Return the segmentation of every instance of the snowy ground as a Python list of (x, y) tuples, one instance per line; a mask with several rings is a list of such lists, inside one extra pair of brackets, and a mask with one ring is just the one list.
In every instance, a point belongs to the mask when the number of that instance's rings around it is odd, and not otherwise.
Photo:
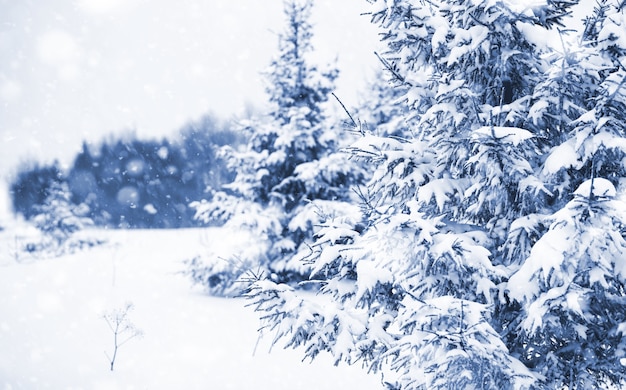
[[(217, 230), (133, 231), (97, 232), (115, 244), (57, 258), (35, 260), (14, 256), (15, 230), (7, 229), (0, 233), (0, 389), (291, 389), (381, 389), (378, 376), (366, 374), (360, 367), (332, 366), (328, 357), (323, 356), (312, 363), (301, 363), (301, 352), (275, 348), (269, 353), (269, 340), (261, 341), (255, 353), (257, 317), (243, 300), (210, 297), (191, 287), (187, 279), (176, 272), (182, 268), (181, 261), (198, 253), (208, 245), (245, 245)], [(122, 307), (128, 301), (135, 306), (128, 319), (145, 333), (141, 339), (133, 339), (120, 348), (114, 371), (110, 371), (105, 351), (112, 353), (113, 335), (102, 316), (105, 312)]]

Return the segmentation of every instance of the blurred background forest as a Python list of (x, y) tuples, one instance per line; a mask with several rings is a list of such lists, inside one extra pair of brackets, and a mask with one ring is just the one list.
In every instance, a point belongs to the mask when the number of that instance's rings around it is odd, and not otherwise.
[(72, 203), (85, 205), (86, 215), (98, 226), (121, 228), (175, 228), (195, 226), (193, 210), (189, 208), (189, 204), (200, 199), (208, 188), (218, 188), (233, 178), (233, 168), (227, 166), (224, 157), (228, 152), (242, 143), (242, 136), (214, 117), (207, 116), (198, 121), (189, 123), (181, 129), (175, 139), (143, 140), (130, 133), (117, 137), (111, 136), (97, 144), (83, 143), (81, 151), (75, 156), (69, 169), (63, 169), (58, 161), (49, 164), (33, 162), (22, 164), (10, 188), (13, 211), (29, 219), (38, 214), (38, 209), (45, 201), (53, 184), (63, 184), (68, 191)]

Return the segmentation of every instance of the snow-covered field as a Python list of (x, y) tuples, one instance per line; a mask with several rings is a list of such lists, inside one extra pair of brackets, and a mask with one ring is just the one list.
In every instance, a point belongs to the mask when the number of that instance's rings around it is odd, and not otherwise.
[[(381, 389), (378, 376), (366, 374), (360, 367), (332, 366), (329, 356), (322, 356), (312, 363), (301, 361), (302, 353), (275, 347), (269, 354), (269, 340), (263, 339), (256, 348), (258, 319), (243, 299), (226, 299), (211, 297), (192, 287), (187, 279), (178, 273), (183, 267), (181, 261), (205, 250), (207, 246), (247, 245), (217, 229), (204, 229), (152, 231), (94, 231), (88, 232), (108, 239), (110, 244), (63, 257), (34, 260), (14, 255), (15, 231), (7, 229), (0, 234), (0, 389), (317, 389)], [(123, 307), (127, 302), (135, 305), (128, 318), (143, 333), (143, 337), (133, 339), (119, 349), (114, 371), (110, 371), (107, 355), (113, 352), (113, 335), (102, 314)]]

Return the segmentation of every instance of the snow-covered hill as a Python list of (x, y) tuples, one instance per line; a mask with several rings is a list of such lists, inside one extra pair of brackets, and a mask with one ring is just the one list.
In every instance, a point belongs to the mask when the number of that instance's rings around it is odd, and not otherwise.
[[(213, 245), (246, 245), (237, 237), (228, 236), (216, 229), (165, 231), (93, 231), (88, 233), (108, 238), (109, 245), (62, 257), (36, 260), (14, 254), (15, 239), (20, 242), (22, 233), (10, 228), (0, 233), (0, 389), (298, 389), (378, 389), (382, 386), (376, 376), (367, 374), (358, 367), (332, 366), (328, 357), (324, 356), (312, 363), (301, 363), (301, 353), (274, 348), (269, 354), (269, 340), (261, 340), (256, 349), (258, 320), (244, 300), (212, 298), (191, 287), (187, 279), (178, 273), (182, 268), (181, 261)], [(123, 307), (127, 303), (132, 303), (135, 309), (128, 314), (129, 320), (145, 334), (142, 338), (133, 339), (119, 349), (114, 371), (110, 372), (107, 354), (113, 351), (113, 335), (103, 317), (104, 313)]]

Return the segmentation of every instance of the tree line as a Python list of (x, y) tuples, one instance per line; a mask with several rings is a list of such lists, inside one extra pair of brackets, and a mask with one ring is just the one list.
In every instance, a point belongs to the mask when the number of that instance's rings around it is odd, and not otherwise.
[(27, 164), (19, 169), (10, 187), (13, 210), (28, 219), (35, 217), (52, 192), (53, 185), (63, 184), (69, 192), (69, 201), (75, 205), (81, 205), (86, 211), (84, 216), (90, 218), (96, 226), (119, 228), (174, 228), (198, 226), (194, 218), (195, 211), (188, 206), (191, 202), (201, 199), (210, 188), (219, 187), (234, 178), (232, 169), (226, 166), (221, 154), (224, 147), (237, 148), (242, 139), (236, 130), (209, 115), (202, 119), (184, 126), (174, 140), (141, 140), (132, 135), (117, 137), (112, 136), (98, 144), (84, 143), (67, 170), (62, 169), (58, 162), (47, 164)]

